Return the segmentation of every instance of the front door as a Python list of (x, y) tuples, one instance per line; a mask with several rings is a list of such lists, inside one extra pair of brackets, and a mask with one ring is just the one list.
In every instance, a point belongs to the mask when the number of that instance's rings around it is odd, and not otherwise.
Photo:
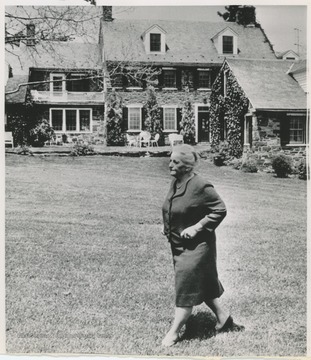
[(198, 106), (198, 142), (209, 142), (210, 138), (209, 137), (210, 130), (209, 129), (210, 124), (209, 123), (209, 107), (207, 106)]

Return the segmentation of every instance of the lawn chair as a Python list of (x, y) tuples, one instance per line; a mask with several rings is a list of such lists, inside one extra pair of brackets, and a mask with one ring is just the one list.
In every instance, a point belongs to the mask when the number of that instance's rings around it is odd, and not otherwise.
[(14, 146), (14, 142), (12, 132), (5, 132), (5, 145), (11, 145), (12, 149)]
[(184, 143), (183, 136), (182, 134), (169, 134), (168, 139), (169, 137), (169, 142), (172, 147), (177, 144), (182, 144)]
[(147, 144), (145, 145), (150, 146), (151, 134), (147, 131), (142, 131), (139, 135), (139, 144), (141, 148), (143, 144)]
[(156, 143), (156, 146), (158, 146), (158, 142), (160, 137), (160, 134), (156, 134), (153, 140), (152, 138), (150, 141), (150, 146), (151, 146), (153, 147)]
[(127, 146), (137, 146), (137, 137), (132, 135), (126, 134), (127, 144)]

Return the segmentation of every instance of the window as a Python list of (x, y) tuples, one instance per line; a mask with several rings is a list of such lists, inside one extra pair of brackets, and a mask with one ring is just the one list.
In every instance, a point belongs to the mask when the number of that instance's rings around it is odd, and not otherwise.
[(233, 36), (223, 36), (223, 54), (233, 54)]
[(174, 107), (165, 107), (164, 110), (163, 129), (166, 130), (175, 130), (177, 129), (177, 125), (176, 108)]
[(91, 121), (90, 114), (90, 110), (79, 110), (80, 126), (80, 131), (90, 131), (90, 119)]
[(199, 84), (199, 88), (211, 88), (211, 75), (210, 71), (206, 70), (199, 70), (198, 72)]
[(131, 130), (141, 130), (141, 107), (129, 107), (128, 110), (128, 129)]
[(171, 88), (176, 88), (176, 71), (174, 70), (163, 70), (163, 77), (164, 87)]
[(62, 131), (63, 123), (63, 111), (61, 110), (51, 110), (51, 124), (52, 128), (56, 131)]
[(65, 76), (64, 74), (51, 74), (50, 76), (50, 80), (52, 81), (50, 84), (50, 90), (53, 94), (54, 95), (61, 94), (65, 91), (66, 87)]
[(290, 120), (290, 143), (304, 143), (304, 117), (291, 117)]
[(76, 111), (77, 110), (66, 110), (66, 131), (76, 131), (77, 127), (77, 122), (76, 115), (77, 117)]
[(226, 96), (227, 96), (227, 88), (229, 75), (229, 71), (227, 70), (224, 71), (223, 86), (223, 95)]
[(66, 132), (89, 132), (91, 128), (92, 110), (90, 109), (65, 109), (50, 109), (50, 123), (52, 127), (55, 131)]
[(155, 34), (151, 33), (150, 36), (150, 51), (153, 52), (160, 52), (161, 50), (161, 34)]
[(68, 90), (74, 92), (78, 92), (89, 91), (89, 80), (85, 79), (83, 79), (84, 75), (82, 74), (71, 74), (70, 79), (74, 81), (71, 81), (67, 82), (68, 86)]

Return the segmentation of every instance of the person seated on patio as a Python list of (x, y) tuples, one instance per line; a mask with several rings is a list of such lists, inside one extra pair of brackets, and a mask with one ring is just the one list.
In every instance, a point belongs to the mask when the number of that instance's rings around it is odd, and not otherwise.
[(193, 307), (204, 302), (212, 310), (216, 317), (215, 334), (231, 331), (241, 331), (245, 328), (234, 323), (232, 318), (220, 303), (219, 298), (225, 291), (218, 277), (216, 261), (216, 241), (215, 230), (226, 216), (226, 206), (210, 182), (197, 174), (194, 169), (198, 161), (198, 156), (193, 147), (186, 144), (174, 146), (170, 157), (169, 168), (170, 174), (173, 178), (167, 195), (162, 208), (164, 226), (163, 233), (167, 238), (171, 246), (175, 275), (175, 317), (171, 327), (162, 342), (162, 346), (171, 346), (179, 342), (179, 332), (191, 315)]

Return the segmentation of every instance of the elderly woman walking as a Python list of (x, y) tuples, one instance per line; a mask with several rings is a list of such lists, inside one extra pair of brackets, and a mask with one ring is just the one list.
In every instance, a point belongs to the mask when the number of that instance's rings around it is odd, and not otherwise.
[(172, 325), (161, 344), (165, 346), (173, 346), (179, 339), (179, 333), (182, 327), (186, 323), (192, 312), (193, 306), (198, 305), (205, 302), (214, 313), (217, 321), (215, 328), (216, 333), (229, 331), (231, 330), (240, 331), (245, 328), (234, 323), (232, 318), (222, 307), (218, 299), (224, 291), (223, 287), (218, 278), (216, 262), (216, 243), (215, 230), (226, 215), (226, 206), (215, 190), (213, 185), (194, 172), (194, 168), (198, 160), (198, 156), (192, 146), (184, 144), (173, 148), (169, 165), (170, 174), (175, 178), (172, 182), (162, 208), (164, 225), (164, 233), (171, 245), (175, 274), (175, 282), (176, 297), (175, 317)]

